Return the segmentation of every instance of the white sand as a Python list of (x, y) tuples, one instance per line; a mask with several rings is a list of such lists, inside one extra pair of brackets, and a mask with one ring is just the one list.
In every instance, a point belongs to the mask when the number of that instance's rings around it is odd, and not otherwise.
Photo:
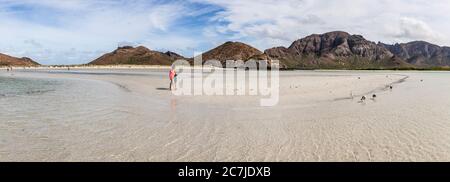
[[(167, 70), (91, 70), (83, 69), (70, 72), (97, 73), (103, 74), (67, 74), (56, 71), (52, 73), (15, 72), (13, 77), (56, 78), (70, 82), (68, 89), (32, 97), (39, 103), (45, 101), (45, 105), (24, 107), (32, 103), (22, 102), (24, 109), (17, 109), (11, 115), (0, 110), (0, 161), (450, 161), (450, 73), (444, 72), (339, 71), (297, 71), (280, 73), (280, 103), (274, 107), (259, 107), (259, 96), (175, 96), (163, 88), (168, 87)], [(406, 78), (405, 82), (394, 84), (394, 90), (386, 90), (386, 86)], [(364, 103), (358, 101), (363, 94), (369, 98)], [(378, 97), (374, 100), (369, 99), (374, 92)], [(0, 76), (11, 76), (3, 71)], [(0, 104), (6, 105), (5, 100), (0, 99)], [(58, 92), (67, 94), (62, 98)], [(355, 99), (350, 98), (351, 92)]]

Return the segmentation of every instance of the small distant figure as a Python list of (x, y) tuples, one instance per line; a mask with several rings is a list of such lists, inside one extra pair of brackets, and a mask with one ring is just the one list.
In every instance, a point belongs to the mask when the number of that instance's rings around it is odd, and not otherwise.
[(373, 94), (372, 97), (374, 99), (378, 96), (375, 94)]
[(170, 72), (169, 70), (169, 77), (170, 81), (169, 90), (172, 90), (172, 86), (175, 80), (174, 80), (176, 76), (176, 73), (174, 68), (171, 68)]
[(422, 82), (423, 82), (423, 79), (419, 80)]
[(361, 101), (365, 101), (366, 99), (366, 97), (364, 96), (362, 96)]
[(67, 67), (67, 70), (70, 71), (70, 67)]
[(7, 70), (8, 73), (10, 71), (8, 67)]
[(393, 86), (389, 86), (389, 87), (392, 91), (393, 87)]
[(361, 79), (361, 77), (358, 77), (358, 79)]

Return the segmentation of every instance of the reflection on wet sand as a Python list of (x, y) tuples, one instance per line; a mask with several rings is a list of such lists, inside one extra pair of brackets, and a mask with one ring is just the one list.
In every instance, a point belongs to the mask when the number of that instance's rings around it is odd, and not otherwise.
[[(280, 73), (280, 103), (273, 107), (260, 107), (258, 96), (176, 96), (164, 88), (168, 85), (166, 71), (140, 70), (122, 70), (118, 72), (107, 70), (79, 70), (73, 69), (68, 72), (39, 71), (15, 72), (14, 76), (4, 73), (0, 74), (0, 79), (12, 79), (8, 82), (2, 80), (0, 90), (0, 161), (450, 161), (450, 98), (448, 94), (450, 90), (450, 74), (445, 72), (338, 71), (292, 71)], [(22, 91), (31, 89), (49, 92), (28, 94)], [(361, 101), (363, 95), (366, 99)]]

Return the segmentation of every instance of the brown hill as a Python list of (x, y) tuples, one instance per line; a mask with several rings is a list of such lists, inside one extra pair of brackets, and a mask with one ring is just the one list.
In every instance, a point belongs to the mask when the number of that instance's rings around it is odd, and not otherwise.
[(202, 55), (202, 59), (203, 61), (212, 60), (216, 60), (221, 61), (223, 65), (226, 60), (235, 60), (233, 61), (240, 60), (246, 61), (249, 59), (255, 56), (260, 55), (263, 53), (262, 52), (255, 48), (243, 43), (239, 42), (227, 42), (213, 49), (208, 51)]
[(163, 54), (165, 54), (174, 60), (181, 60), (179, 59), (185, 60), (186, 58), (174, 52), (168, 51)]
[(290, 68), (338, 68), (353, 69), (376, 68), (382, 68), (405, 67), (409, 66), (409, 64), (401, 60), (395, 58), (394, 54), (384, 47), (365, 39), (359, 35), (350, 35), (348, 32), (336, 31), (323, 34), (314, 34), (298, 40), (292, 43), (289, 48), (281, 47), (272, 48), (265, 51), (266, 55), (273, 59), (278, 59), (285, 65)]
[(171, 65), (173, 61), (175, 61), (178, 57), (182, 57), (177, 54), (171, 52), (163, 53), (156, 51), (149, 50), (148, 48), (141, 46), (135, 48), (130, 46), (126, 46), (124, 47), (120, 47), (114, 51), (106, 54), (100, 57), (89, 63), (93, 65), (108, 65), (123, 64), (146, 65)]
[(0, 53), (0, 66), (33, 66), (37, 66), (40, 64), (27, 57), (19, 58), (18, 58), (3, 54)]

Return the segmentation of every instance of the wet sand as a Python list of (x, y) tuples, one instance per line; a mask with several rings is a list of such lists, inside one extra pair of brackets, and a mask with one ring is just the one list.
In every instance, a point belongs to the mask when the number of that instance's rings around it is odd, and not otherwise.
[[(260, 107), (258, 96), (175, 96), (168, 90), (167, 69), (132, 69), (74, 69), (70, 71), (47, 70), (17, 71), (13, 73), (0, 72), (0, 77), (7, 77), (42, 80), (50, 80), (56, 84), (42, 93), (0, 98), (0, 161), (450, 161), (450, 72), (344, 71), (288, 71), (280, 73), (280, 103), (273, 107)], [(359, 100), (364, 95), (368, 98), (364, 103)], [(377, 94), (377, 99), (371, 99), (372, 94)]]

